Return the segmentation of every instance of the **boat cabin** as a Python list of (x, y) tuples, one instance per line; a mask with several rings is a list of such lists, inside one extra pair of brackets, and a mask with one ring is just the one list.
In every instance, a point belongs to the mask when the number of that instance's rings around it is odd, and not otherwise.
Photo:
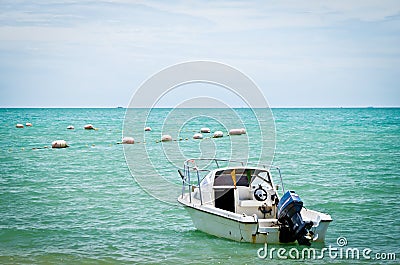
[(233, 168), (225, 168), (212, 171), (200, 182), (200, 189), (195, 187), (193, 197), (202, 201), (203, 205), (208, 205), (231, 212), (250, 216), (256, 214), (259, 219), (272, 218), (276, 218), (276, 209), (278, 197), (274, 187), (272, 179), (268, 170), (264, 169), (243, 167), (235, 167)]

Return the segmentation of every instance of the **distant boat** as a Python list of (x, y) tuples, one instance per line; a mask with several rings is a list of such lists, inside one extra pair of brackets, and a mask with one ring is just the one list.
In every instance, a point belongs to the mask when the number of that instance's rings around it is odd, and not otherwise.
[[(243, 162), (237, 167), (226, 167), (220, 168), (219, 165), (227, 162), (232, 163), (238, 161), (215, 159), (192, 159), (184, 162), (184, 171), (178, 170), (182, 180), (182, 194), (177, 201), (182, 204), (191, 217), (196, 228), (201, 231), (217, 236), (243, 242), (262, 243), (290, 243), (296, 241), (301, 245), (310, 245), (312, 241), (324, 242), (328, 226), (332, 219), (330, 215), (303, 207), (303, 203), (297, 194), (293, 191), (285, 192), (280, 199), (268, 168), (245, 166)], [(200, 168), (197, 163), (201, 160), (207, 164), (206, 168)], [(215, 161), (216, 169), (209, 168)], [(279, 167), (277, 169), (282, 182)]]
[(117, 109), (122, 109), (124, 107), (118, 106)]

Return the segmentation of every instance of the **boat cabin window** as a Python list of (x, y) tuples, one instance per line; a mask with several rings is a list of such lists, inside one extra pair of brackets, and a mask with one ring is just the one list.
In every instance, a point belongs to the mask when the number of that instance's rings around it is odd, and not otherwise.
[[(262, 183), (264, 178), (268, 183), (271, 183), (271, 178), (269, 172), (266, 170), (243, 169), (235, 169), (236, 182), (236, 186), (244, 186), (248, 187), (251, 183), (254, 185), (260, 183)], [(231, 173), (232, 173), (232, 168), (227, 170), (222, 170), (215, 173), (214, 186), (234, 186), (234, 185)], [(256, 178), (257, 175), (262, 178)]]
[[(214, 186), (234, 186), (234, 185), (231, 173), (233, 173), (232, 172), (231, 168), (230, 170), (225, 170), (217, 172), (216, 171), (214, 182)], [(251, 181), (254, 170), (250, 169), (237, 169), (235, 170), (236, 180), (236, 186), (246, 186), (248, 187)]]

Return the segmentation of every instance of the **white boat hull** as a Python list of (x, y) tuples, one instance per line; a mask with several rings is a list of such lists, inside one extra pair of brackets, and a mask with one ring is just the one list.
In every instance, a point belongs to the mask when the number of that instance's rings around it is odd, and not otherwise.
[(215, 236), (229, 239), (242, 242), (262, 243), (267, 242), (273, 243), (271, 242), (279, 243), (279, 238), (277, 235), (278, 230), (272, 231), (271, 235), (268, 235), (268, 242), (266, 234), (257, 234), (256, 232), (254, 237), (253, 232), (258, 230), (258, 226), (257, 222), (249, 223), (243, 223), (238, 220), (232, 219), (225, 217), (220, 216), (215, 214), (203, 211), (197, 208), (187, 206), (183, 208), (185, 208), (189, 214), (196, 228), (201, 231)]
[[(189, 214), (196, 228), (201, 231), (215, 236), (241, 242), (278, 244), (280, 243), (279, 238), (280, 231), (276, 219), (258, 219), (252, 216), (245, 216), (205, 205), (199, 205), (186, 201), (180, 197), (178, 200)], [(318, 242), (324, 242), (326, 232), (331, 220), (328, 214), (326, 220), (322, 220), (312, 229), (318, 236), (316, 240)], [(305, 210), (314, 214), (318, 214), (325, 216), (324, 214), (309, 210)]]

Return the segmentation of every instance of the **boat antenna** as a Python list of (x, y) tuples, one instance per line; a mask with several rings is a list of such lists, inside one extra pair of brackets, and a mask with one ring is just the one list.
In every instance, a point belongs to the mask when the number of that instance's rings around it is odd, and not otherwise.
[(276, 166), (276, 168), (279, 174), (281, 182), (283, 193), (285, 193), (285, 190), (282, 177), (280, 168)]

